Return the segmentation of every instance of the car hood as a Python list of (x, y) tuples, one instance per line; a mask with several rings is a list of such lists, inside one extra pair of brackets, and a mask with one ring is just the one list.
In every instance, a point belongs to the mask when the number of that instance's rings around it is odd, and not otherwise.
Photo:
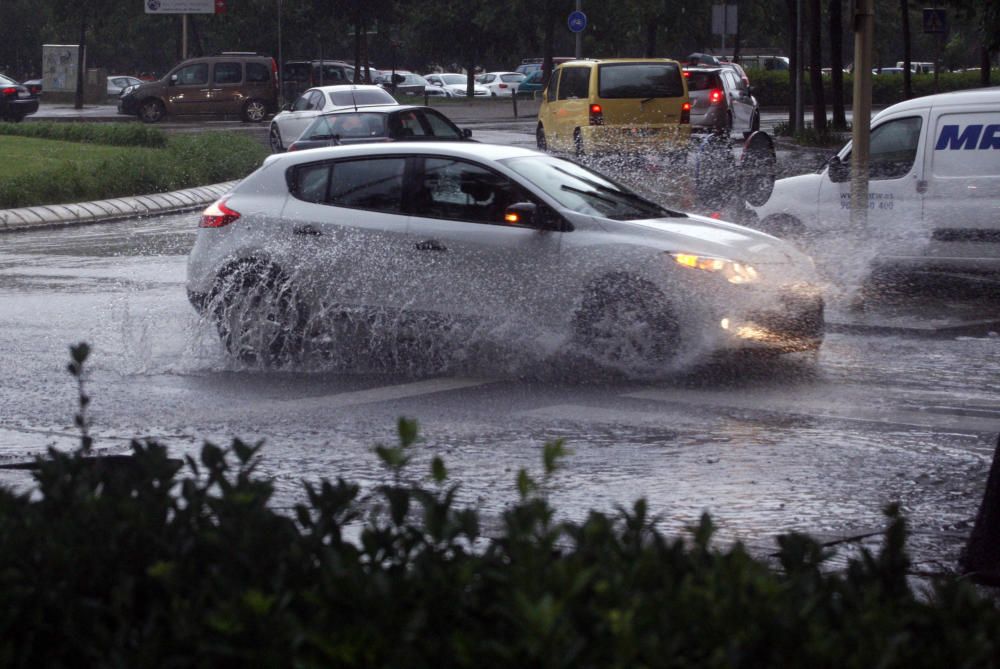
[(660, 246), (666, 251), (684, 252), (725, 258), (759, 265), (776, 264), (788, 264), (811, 269), (812, 261), (805, 255), (787, 243), (773, 236), (735, 224), (695, 215), (683, 217), (625, 221), (615, 221), (647, 232), (650, 238), (655, 238)]

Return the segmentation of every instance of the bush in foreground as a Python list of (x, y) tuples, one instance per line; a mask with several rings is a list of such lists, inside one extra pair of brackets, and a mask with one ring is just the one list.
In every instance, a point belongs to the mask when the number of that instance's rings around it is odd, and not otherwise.
[(165, 192), (242, 178), (260, 166), (268, 151), (255, 140), (237, 133), (208, 132), (167, 138), (165, 148), (136, 150), (132, 147), (126, 147), (113, 157), (94, 164), (66, 162), (58, 166), (9, 178), (0, 182), (0, 209), (49, 204), (61, 204)]
[[(459, 508), (443, 462), (434, 458), (427, 483), (410, 482), (407, 461), (417, 438), (415, 424), (400, 420), (398, 446), (375, 448), (391, 481), (367, 494), (344, 480), (305, 486), (306, 499), (289, 518), (268, 508), (272, 486), (255, 474), (261, 447), (236, 441), (227, 449), (205, 444), (198, 461), (175, 462), (153, 441), (133, 442), (134, 457), (120, 462), (91, 457), (85, 396), (81, 389), (81, 449), (39, 461), (35, 494), (0, 493), (0, 664), (6, 667), (112, 666), (301, 667), (975, 667), (1000, 665), (1000, 614), (965, 583), (944, 579), (922, 596), (908, 585), (904, 521), (892, 510), (881, 551), (852, 560), (844, 573), (827, 573), (824, 548), (803, 535), (782, 536), (776, 572), (740, 547), (712, 548), (712, 524), (706, 516), (686, 541), (661, 536), (643, 501), (610, 516), (593, 510), (583, 523), (558, 522), (543, 493), (564, 449), (558, 442), (544, 446), (544, 479), (536, 482), (523, 470), (517, 478), (518, 499), (504, 512), (497, 535), (484, 539), (476, 510)], [(71, 370), (81, 381), (87, 348), (75, 347)]]
[(0, 123), (0, 135), (17, 136), (118, 146), (138, 146), (152, 148), (161, 148), (167, 145), (167, 135), (162, 130), (137, 123), (94, 123), (32, 122), (30, 123)]

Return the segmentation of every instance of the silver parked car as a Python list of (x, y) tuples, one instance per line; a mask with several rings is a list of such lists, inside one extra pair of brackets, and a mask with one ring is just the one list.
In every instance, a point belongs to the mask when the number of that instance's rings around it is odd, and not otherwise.
[(757, 100), (752, 94), (752, 88), (744, 83), (734, 70), (726, 67), (696, 68), (684, 68), (691, 105), (690, 117), (692, 129), (724, 133), (741, 132), (746, 135), (760, 129), (760, 115)]
[(346, 353), (344, 320), (386, 330), (391, 341), (411, 340), (411, 330), (443, 323), (446, 334), (468, 325), (481, 336), (585, 354), (601, 366), (640, 363), (662, 373), (694, 355), (723, 348), (760, 348), (772, 351), (814, 351), (823, 340), (823, 302), (812, 261), (782, 240), (738, 225), (669, 210), (576, 163), (523, 148), (461, 142), (403, 143), (339, 146), (275, 155), (204, 212), (188, 262), (187, 289), (191, 303), (216, 326), (224, 347), (236, 358), (267, 365), (282, 363), (323, 345), (335, 355)]
[(273, 117), (269, 129), (269, 143), (273, 152), (282, 152), (296, 140), (315, 118), (322, 114), (339, 109), (357, 108), (376, 105), (397, 104), (395, 99), (379, 85), (364, 85), (342, 84), (307, 89), (302, 95), (280, 112)]

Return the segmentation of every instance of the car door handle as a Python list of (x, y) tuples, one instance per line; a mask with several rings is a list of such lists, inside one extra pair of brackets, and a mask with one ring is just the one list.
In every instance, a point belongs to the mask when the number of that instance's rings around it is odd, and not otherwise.
[(416, 250), (421, 251), (447, 251), (447, 247), (437, 240), (431, 239), (418, 242), (415, 245)]
[(315, 227), (311, 225), (301, 225), (293, 227), (293, 233), (297, 235), (306, 236), (320, 236), (323, 234), (320, 230)]

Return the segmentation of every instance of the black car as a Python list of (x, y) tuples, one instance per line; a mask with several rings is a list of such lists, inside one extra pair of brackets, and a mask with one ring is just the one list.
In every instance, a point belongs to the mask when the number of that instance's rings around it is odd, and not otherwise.
[(470, 141), (471, 130), (461, 129), (441, 113), (428, 107), (409, 105), (387, 105), (363, 108), (358, 110), (350, 109), (332, 112), (317, 117), (287, 150), (292, 151), (330, 146), (370, 142), (413, 141), (425, 140), (438, 141), (446, 140)]
[(4, 75), (0, 75), (0, 120), (11, 122), (20, 122), (26, 116), (37, 112), (39, 103), (37, 95), (32, 94), (29, 89), (16, 81)]

